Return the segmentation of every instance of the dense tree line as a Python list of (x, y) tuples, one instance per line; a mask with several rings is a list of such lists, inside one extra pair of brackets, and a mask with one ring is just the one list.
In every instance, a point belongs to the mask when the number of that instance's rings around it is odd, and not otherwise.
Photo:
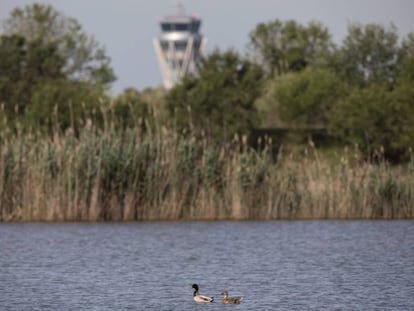
[(185, 77), (182, 82), (170, 91), (166, 98), (167, 108), (173, 125), (180, 131), (187, 130), (193, 134), (206, 136), (216, 140), (227, 141), (237, 134), (242, 135), (248, 133), (253, 128), (259, 126), (258, 115), (254, 103), (260, 94), (263, 72), (260, 66), (241, 58), (238, 54), (232, 51), (225, 52), (215, 51), (199, 63), (199, 77)]
[(243, 56), (234, 51), (216, 50), (202, 59), (198, 65), (198, 75), (186, 77), (168, 93), (156, 89), (140, 92), (131, 88), (114, 97), (108, 93), (111, 84), (116, 78), (105, 50), (93, 37), (85, 34), (77, 21), (62, 14), (49, 5), (34, 4), (23, 8), (16, 8), (1, 25), (0, 40), (0, 128), (47, 131), (53, 128), (63, 131), (71, 128), (75, 131), (90, 119), (103, 128), (110, 120), (118, 128), (138, 126), (144, 130), (153, 130), (156, 118), (160, 124), (184, 133), (207, 137), (217, 141), (229, 141), (235, 134), (247, 135), (264, 123), (264, 117), (275, 115), (277, 121), (266, 125), (274, 127), (323, 129), (340, 143), (358, 145), (370, 155), (379, 150), (392, 160), (408, 159), (410, 147), (414, 146), (414, 33), (400, 39), (395, 26), (351, 24), (341, 45), (334, 44), (328, 29), (319, 22), (311, 22), (305, 25), (292, 20), (282, 21), (278, 19), (257, 25), (250, 33), (248, 52)]
[[(276, 105), (280, 118), (293, 127), (310, 127), (315, 126), (325, 128), (330, 135), (345, 143), (356, 144), (370, 155), (380, 150), (387, 157), (394, 160), (407, 158), (414, 143), (414, 81), (412, 77), (414, 71), (413, 34), (409, 34), (406, 38), (400, 39), (394, 26), (386, 27), (375, 24), (350, 24), (348, 34), (340, 47), (330, 43), (329, 36), (323, 38), (329, 42), (324, 42), (313, 57), (313, 61), (306, 61), (308, 57), (306, 51), (312, 50), (312, 46), (303, 45), (301, 57), (306, 65), (300, 69), (287, 67), (288, 71), (272, 79), (274, 89), (272, 105)], [(260, 29), (259, 25), (256, 32)]]

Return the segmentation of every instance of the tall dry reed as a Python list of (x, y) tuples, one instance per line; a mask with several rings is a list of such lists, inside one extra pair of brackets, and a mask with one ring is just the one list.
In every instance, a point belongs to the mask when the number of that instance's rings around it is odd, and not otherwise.
[(139, 129), (121, 130), (108, 129), (100, 131), (89, 122), (77, 137), (70, 131), (64, 134), (56, 134), (50, 140), (34, 134), (0, 138), (0, 221), (107, 221), (176, 220), (215, 220), (234, 219), (241, 220), (262, 219), (391, 219), (414, 218), (414, 160), (409, 166), (393, 167), (384, 162), (373, 164), (361, 161), (352, 160), (352, 156), (345, 153), (343, 159), (336, 161), (329, 161), (320, 157), (314, 148), (309, 148), (308, 154), (286, 154), (281, 150), (276, 160), (271, 153), (271, 140), (267, 141), (263, 150), (254, 150), (248, 147), (245, 139), (235, 139), (232, 143), (216, 145), (203, 138), (185, 137), (164, 129), (144, 134)]

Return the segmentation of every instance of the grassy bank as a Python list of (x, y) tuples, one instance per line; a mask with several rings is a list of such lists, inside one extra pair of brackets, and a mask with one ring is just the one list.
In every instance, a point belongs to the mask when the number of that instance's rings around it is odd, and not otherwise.
[(281, 151), (276, 159), (270, 155), (271, 141), (267, 141), (263, 150), (255, 151), (247, 147), (243, 139), (219, 146), (214, 145), (203, 139), (179, 137), (165, 129), (145, 135), (133, 130), (121, 132), (111, 131), (98, 132), (90, 124), (76, 137), (70, 133), (55, 135), (53, 139), (39, 139), (34, 135), (16, 136), (8, 139), (2, 138), (0, 144), (0, 221), (85, 221), (154, 220), (289, 219), (391, 219), (414, 218), (414, 162), (404, 167), (391, 167), (385, 163), (371, 164), (356, 159), (354, 155), (345, 151), (334, 160), (329, 161), (319, 156), (317, 151), (311, 148), (295, 155)]

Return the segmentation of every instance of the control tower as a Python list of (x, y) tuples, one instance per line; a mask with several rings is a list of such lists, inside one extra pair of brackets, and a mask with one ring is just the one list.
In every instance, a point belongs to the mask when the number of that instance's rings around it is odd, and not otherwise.
[(154, 44), (164, 81), (164, 87), (168, 89), (172, 88), (184, 75), (196, 73), (195, 61), (199, 58), (208, 40), (199, 33), (199, 29), (201, 25), (201, 19), (196, 16), (189, 16), (185, 15), (183, 4), (179, 2), (176, 6), (176, 11), (174, 15), (167, 16), (160, 20), (161, 33), (158, 37), (154, 39)]

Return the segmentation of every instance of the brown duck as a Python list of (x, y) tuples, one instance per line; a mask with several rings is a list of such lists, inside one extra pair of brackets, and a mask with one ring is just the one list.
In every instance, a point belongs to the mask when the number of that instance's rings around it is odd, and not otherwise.
[(240, 304), (242, 300), (242, 297), (228, 297), (228, 292), (224, 290), (222, 294), (223, 296), (222, 302), (225, 304)]

